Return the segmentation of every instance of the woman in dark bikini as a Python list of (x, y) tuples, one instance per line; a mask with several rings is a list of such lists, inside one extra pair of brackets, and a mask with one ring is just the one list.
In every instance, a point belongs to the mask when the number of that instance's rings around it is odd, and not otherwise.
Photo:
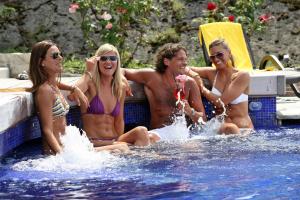
[[(61, 53), (56, 44), (50, 41), (42, 41), (35, 44), (32, 49), (30, 60), (29, 72), (31, 81), (32, 81), (33, 85), (30, 91), (33, 92), (36, 107), (40, 121), (42, 131), (43, 147), (45, 153), (52, 154), (60, 153), (62, 150), (62, 145), (60, 139), (60, 134), (65, 134), (66, 120), (66, 115), (69, 110), (69, 106), (59, 89), (71, 91), (76, 97), (80, 99), (83, 105), (87, 105), (88, 102), (85, 96), (78, 87), (66, 85), (59, 82), (58, 78), (63, 69), (62, 64), (63, 58)], [(95, 150), (111, 150), (118, 149), (122, 151), (128, 149), (127, 145), (121, 145), (117, 146), (111, 146), (104, 148), (98, 148)]]
[(116, 48), (109, 44), (103, 44), (97, 51), (94, 57), (86, 60), (87, 70), (80, 80), (76, 84), (86, 95), (88, 98), (90, 103), (89, 107), (82, 105), (81, 107), (83, 126), (87, 135), (94, 144), (94, 146), (100, 146), (124, 142), (139, 146), (145, 146), (150, 144), (158, 139), (156, 135), (152, 133), (148, 133), (147, 128), (140, 126), (133, 129), (124, 134), (124, 105), (126, 85), (124, 84), (123, 77), (120, 70), (121, 64), (119, 54)]
[[(187, 70), (187, 74), (195, 79), (200, 88), (201, 94), (214, 104), (217, 109), (223, 112), (223, 106), (226, 106), (226, 114), (225, 121), (220, 128), (219, 133), (230, 134), (240, 133), (242, 129), (247, 130), (247, 132), (251, 132), (250, 130), (254, 128), (250, 117), (248, 113), (248, 96), (250, 77), (248, 72), (240, 71), (235, 68), (233, 57), (229, 48), (223, 39), (218, 39), (209, 44), (210, 58), (215, 67), (203, 67), (199, 68), (195, 67), (191, 68), (191, 70)], [(207, 78), (212, 86), (211, 91), (204, 87), (200, 78)]]

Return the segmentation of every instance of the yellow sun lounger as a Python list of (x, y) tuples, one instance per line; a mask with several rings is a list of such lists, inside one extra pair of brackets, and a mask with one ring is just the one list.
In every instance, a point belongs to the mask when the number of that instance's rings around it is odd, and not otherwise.
[[(236, 67), (241, 70), (250, 71), (256, 68), (252, 52), (250, 47), (249, 42), (244, 32), (242, 27), (240, 23), (224, 22), (217, 22), (213, 23), (204, 24), (199, 26), (199, 30), (198, 37), (199, 35), (200, 44), (203, 50), (205, 60), (207, 65), (210, 66), (211, 64), (209, 57), (209, 51), (208, 46), (213, 40), (221, 38), (224, 39), (229, 46), (233, 55)], [(281, 70), (285, 71), (285, 68), (275, 55), (267, 55), (260, 59), (258, 69), (266, 71)], [(293, 90), (296, 96), (300, 97), (300, 91), (297, 87), (295, 83), (300, 82), (300, 76), (293, 77), (287, 77), (287, 84), (289, 84)]]
[(243, 70), (249, 71), (255, 68), (255, 65), (252, 53), (246, 36), (242, 28), (241, 24), (237, 23), (227, 22), (214, 22), (216, 23), (211, 23), (200, 25), (199, 30), (199, 36), (200, 44), (203, 49), (205, 59), (207, 65), (211, 65), (209, 58), (209, 54), (208, 47), (211, 42), (216, 39), (220, 38), (225, 39), (231, 50), (235, 61), (235, 65), (236, 65), (238, 69)]

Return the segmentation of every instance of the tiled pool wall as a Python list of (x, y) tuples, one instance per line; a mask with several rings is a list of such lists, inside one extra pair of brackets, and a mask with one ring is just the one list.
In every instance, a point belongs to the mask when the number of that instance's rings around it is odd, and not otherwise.
[[(39, 121), (37, 116), (32, 116), (10, 128), (0, 133), (0, 156), (4, 155), (4, 154), (18, 146), (26, 141), (41, 137)], [(276, 97), (249, 97), (249, 113), (255, 127), (256, 128), (273, 128), (277, 127), (276, 110)], [(150, 112), (149, 105), (147, 101), (143, 101), (139, 102), (134, 102), (126, 103), (124, 108), (125, 122), (126, 130), (136, 126), (141, 125), (149, 127), (150, 123)], [(70, 111), (67, 116), (67, 123), (82, 128), (81, 120), (80, 115), (80, 111), (78, 107), (73, 107)], [(205, 99), (203, 99), (204, 104), (206, 112), (208, 119), (213, 118), (213, 106)]]
[[(276, 98), (275, 96), (271, 96), (269, 97), (249, 97), (249, 114), (251, 118), (255, 128), (274, 128), (278, 126), (277, 120), (276, 117)], [(213, 105), (208, 101), (204, 98), (203, 99), (204, 105), (206, 112), (207, 118), (210, 119), (214, 116), (213, 111)]]

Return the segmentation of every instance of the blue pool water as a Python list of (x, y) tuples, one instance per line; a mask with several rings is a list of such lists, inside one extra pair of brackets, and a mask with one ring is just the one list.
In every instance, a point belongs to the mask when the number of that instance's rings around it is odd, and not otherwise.
[[(46, 157), (41, 155), (40, 140), (23, 146), (2, 159), (0, 169), (0, 199), (21, 198), (27, 198), (72, 199), (76, 198), (89, 199), (240, 199), (300, 199), (300, 129), (294, 128), (279, 128), (275, 130), (260, 130), (249, 136), (232, 136), (204, 135), (196, 136), (186, 140), (176, 140), (158, 143), (150, 147), (132, 149), (130, 154), (120, 155), (104, 153), (90, 153), (78, 146), (66, 152), (64, 156), (55, 156)], [(69, 156), (77, 150), (76, 156)]]

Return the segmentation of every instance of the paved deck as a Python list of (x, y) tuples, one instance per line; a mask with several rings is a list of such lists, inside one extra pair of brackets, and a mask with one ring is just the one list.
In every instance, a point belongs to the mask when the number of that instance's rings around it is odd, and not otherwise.
[(277, 97), (276, 103), (277, 105), (277, 118), (279, 121), (283, 120), (296, 119), (300, 119), (300, 98), (296, 97)]

